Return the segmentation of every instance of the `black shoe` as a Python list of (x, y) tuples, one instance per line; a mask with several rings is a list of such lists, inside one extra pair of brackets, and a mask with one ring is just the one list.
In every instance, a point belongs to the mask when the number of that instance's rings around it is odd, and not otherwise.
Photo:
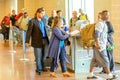
[(36, 72), (39, 76), (41, 73), (42, 72), (38, 72), (36, 69)]
[(95, 75), (91, 76), (93, 77), (87, 77), (87, 79), (97, 79), (99, 78)]
[(111, 78), (106, 79), (108, 80), (112, 80), (118, 78), (118, 75), (113, 75), (113, 77)]
[(41, 71), (46, 72), (49, 70), (45, 68)]

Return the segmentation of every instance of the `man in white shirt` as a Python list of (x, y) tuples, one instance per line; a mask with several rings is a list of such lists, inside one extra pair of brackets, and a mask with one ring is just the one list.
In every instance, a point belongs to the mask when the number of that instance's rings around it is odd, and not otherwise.
[(96, 77), (93, 73), (93, 67), (99, 66), (104, 68), (107, 75), (107, 80), (114, 79), (117, 77), (111, 73), (109, 67), (109, 61), (108, 56), (106, 51), (107, 41), (108, 28), (106, 24), (106, 17), (104, 16), (108, 15), (103, 11), (102, 12), (102, 20), (97, 23), (96, 22), (95, 29), (95, 36), (96, 42), (95, 40), (94, 54), (93, 58), (91, 62), (90, 68), (90, 72), (87, 78), (88, 79), (97, 79), (97, 75)]

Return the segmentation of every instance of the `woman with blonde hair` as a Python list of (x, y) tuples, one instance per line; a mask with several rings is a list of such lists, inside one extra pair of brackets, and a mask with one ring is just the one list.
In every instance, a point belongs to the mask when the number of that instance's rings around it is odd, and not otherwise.
[(71, 74), (67, 72), (66, 63), (66, 62), (69, 63), (69, 62), (66, 55), (65, 45), (64, 40), (70, 37), (70, 36), (74, 36), (70, 34), (64, 34), (62, 30), (63, 30), (64, 26), (63, 28), (63, 21), (61, 17), (57, 17), (57, 15), (54, 19), (53, 27), (51, 40), (50, 41), (48, 52), (48, 57), (52, 57), (52, 59), (50, 71), (50, 76), (52, 77), (56, 77), (56, 75), (54, 71), (54, 69), (58, 67), (58, 63), (60, 59), (60, 63), (62, 70), (63, 76), (66, 77), (70, 77), (71, 75)]

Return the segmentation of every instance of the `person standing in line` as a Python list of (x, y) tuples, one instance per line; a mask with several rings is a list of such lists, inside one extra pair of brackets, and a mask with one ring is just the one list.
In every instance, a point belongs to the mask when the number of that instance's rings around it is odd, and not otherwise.
[(10, 19), (12, 23), (12, 26), (15, 26), (15, 22), (16, 20), (15, 19), (16, 15), (15, 10), (12, 10), (12, 15), (11, 13)]
[(15, 23), (16, 21), (15, 16), (16, 18), (16, 13), (14, 9), (12, 11), (11, 17), (10, 15), (10, 19), (12, 24), (13, 35), (12, 33), (13, 39), (13, 43), (16, 43), (16, 39), (15, 35), (16, 35), (14, 32), (16, 28)]
[(15, 36), (16, 38), (16, 42), (18, 46), (22, 46), (21, 43), (21, 38), (22, 40), (21, 35), (22, 34), (19, 28), (19, 25), (20, 27), (18, 20), (19, 22), (19, 20), (24, 14), (25, 11), (26, 13), (26, 9), (24, 8), (22, 8), (20, 12), (16, 15), (15, 20), (16, 20), (15, 23), (16, 28), (15, 26), (14, 29), (14, 30), (16, 34)]
[(44, 12), (43, 8), (38, 8), (35, 14), (35, 17), (29, 21), (27, 33), (26, 40), (26, 46), (29, 46), (30, 36), (31, 38), (31, 46), (35, 47), (34, 48), (34, 52), (36, 63), (36, 73), (38, 73), (40, 75), (42, 71), (46, 71), (45, 68), (45, 61), (48, 54), (47, 50), (48, 52), (48, 47), (49, 41), (47, 32), (44, 21), (42, 18), (43, 18)]
[(79, 16), (79, 20), (85, 20), (89, 22), (90, 24), (90, 21), (87, 15), (87, 14), (84, 13), (82, 9), (79, 9), (80, 15)]
[(110, 72), (109, 65), (109, 60), (106, 50), (107, 42), (108, 28), (106, 24), (106, 14), (103, 10), (102, 12), (102, 16), (101, 21), (97, 22), (95, 26), (95, 41), (94, 54), (93, 58), (91, 62), (90, 68), (90, 72), (87, 77), (87, 79), (97, 79), (98, 77), (93, 74), (93, 68), (97, 66), (103, 67), (104, 68), (107, 75), (107, 80), (109, 80), (117, 78), (115, 75)]
[(53, 23), (54, 19), (54, 18), (56, 15), (56, 10), (52, 10), (51, 13), (51, 18), (50, 16), (48, 20), (48, 24), (50, 27), (50, 36), (51, 38), (52, 29), (51, 31)]
[(62, 71), (64, 77), (70, 77), (71, 75), (68, 71), (67, 73), (66, 63), (65, 62), (69, 63), (69, 62), (66, 55), (65, 42), (64, 44), (65, 39), (69, 38), (69, 37), (74, 35), (69, 34), (64, 34), (63, 27), (63, 21), (61, 17), (56, 16), (54, 19), (53, 27), (52, 36), (50, 40), (50, 42), (48, 50), (48, 57), (51, 57), (52, 59), (50, 70), (50, 76), (52, 77), (56, 77), (56, 75), (54, 71), (56, 67), (57, 69), (58, 65), (58, 63), (60, 59), (60, 63)]
[(68, 33), (69, 33), (69, 29), (67, 25), (66, 26), (66, 21), (64, 17), (62, 17), (62, 10), (57, 10), (56, 12), (58, 17), (61, 17), (63, 21), (64, 31)]
[(6, 42), (7, 41), (8, 43), (9, 39), (9, 33), (11, 24), (10, 17), (10, 13), (9, 13), (5, 16), (4, 17), (1, 22), (1, 25), (4, 31), (3, 30), (4, 41)]
[(26, 37), (26, 32), (28, 28), (28, 23), (30, 19), (28, 16), (28, 13), (26, 12), (24, 12), (23, 16), (20, 17), (18, 21), (20, 32), (22, 35), (20, 35), (20, 40), (19, 41), (20, 45), (22, 45), (24, 49), (24, 53), (26, 53), (25, 41)]
[(48, 20), (48, 24), (51, 28), (52, 25), (52, 21), (53, 22), (55, 15), (56, 17), (56, 12), (57, 11), (53, 10), (51, 12), (51, 18), (50, 16)]
[(62, 10), (57, 10), (56, 12), (58, 17), (61, 17), (63, 21), (63, 24), (65, 27), (66, 23), (65, 18), (62, 17)]
[[(110, 16), (109, 11), (105, 10), (103, 11), (106, 15), (105, 14), (106, 22), (108, 29), (108, 35), (107, 36), (108, 44), (107, 48), (111, 48), (110, 47), (114, 46), (114, 42), (112, 36), (114, 34), (114, 30), (111, 22), (109, 20), (108, 22), (109, 16)], [(113, 55), (113, 49), (109, 50), (107, 49), (107, 53), (109, 61), (109, 66), (111, 74), (112, 73), (117, 77), (119, 75), (115, 75), (115, 67)], [(104, 68), (103, 71), (104, 72), (105, 72)]]
[(80, 20), (79, 19), (77, 16), (77, 11), (73, 11), (72, 13), (72, 17), (69, 22), (69, 30), (70, 32), (76, 29), (74, 29), (76, 26), (76, 21)]
[(46, 26), (48, 36), (50, 37), (50, 26), (48, 24), (48, 15), (47, 15), (44, 7), (41, 8), (44, 10), (43, 13), (43, 17), (42, 18), (45, 24), (45, 28)]

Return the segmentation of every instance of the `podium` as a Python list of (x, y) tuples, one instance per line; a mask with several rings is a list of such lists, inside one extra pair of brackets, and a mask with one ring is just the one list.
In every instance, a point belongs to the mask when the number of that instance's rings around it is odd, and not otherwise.
[(75, 72), (76, 73), (88, 73), (89, 71), (91, 60), (93, 56), (93, 49), (91, 48), (87, 49), (86, 47), (86, 49), (82, 47), (82, 43), (81, 38), (80, 36), (75, 36), (71, 38), (71, 53), (67, 55), (69, 60), (71, 64), (69, 64), (68, 63), (67, 68)]

